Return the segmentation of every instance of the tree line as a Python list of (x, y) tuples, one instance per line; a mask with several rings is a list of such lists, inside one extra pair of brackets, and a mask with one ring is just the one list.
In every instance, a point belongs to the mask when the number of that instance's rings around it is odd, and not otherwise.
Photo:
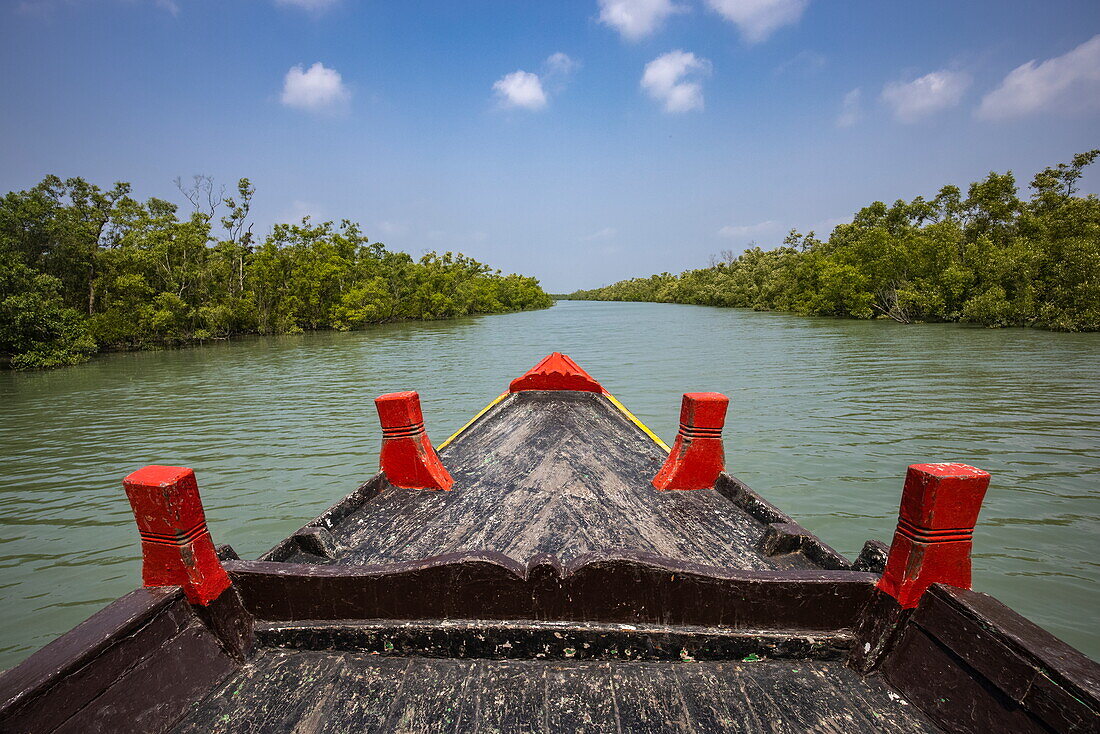
[(583, 300), (642, 301), (740, 307), (862, 319), (891, 318), (900, 322), (966, 322), (993, 327), (1026, 326), (1066, 331), (1100, 331), (1100, 199), (1095, 195), (1079, 196), (1077, 185), (1084, 169), (1100, 155), (1100, 149), (1073, 156), (1073, 161), (1044, 169), (1032, 179), (1030, 198), (1021, 199), (1013, 173), (993, 173), (969, 186), (965, 197), (959, 187), (946, 185), (931, 199), (898, 200), (890, 207), (879, 201), (856, 212), (851, 223), (837, 226), (826, 240), (792, 230), (781, 245), (767, 250), (753, 245), (740, 255), (727, 251), (704, 268), (621, 281), (598, 289), (577, 291), (564, 298)]
[(241, 179), (230, 197), (207, 176), (177, 183), (192, 209), (183, 214), (175, 204), (159, 198), (138, 201), (124, 182), (105, 190), (80, 178), (61, 179), (51, 175), (29, 190), (9, 193), (0, 200), (0, 363), (9, 368), (24, 369), (77, 364), (100, 351), (175, 346), (245, 334), (282, 334), (321, 329), (350, 330), (399, 319), (436, 319), (549, 307), (552, 301), (534, 278), (502, 272), (461, 254), (430, 252), (417, 259), (369, 240), (354, 222), (314, 222), (308, 217), (294, 224), (276, 224), (264, 238), (253, 236), (249, 215), (255, 189), (248, 179)]

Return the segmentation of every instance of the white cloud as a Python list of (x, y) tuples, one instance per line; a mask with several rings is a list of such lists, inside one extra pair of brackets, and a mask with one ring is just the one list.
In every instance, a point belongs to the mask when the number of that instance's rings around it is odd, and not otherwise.
[(160, 8), (168, 12), (174, 16), (178, 16), (180, 11), (178, 4), (173, 0), (155, 0), (155, 5)]
[(732, 239), (744, 239), (753, 237), (775, 231), (779, 228), (779, 223), (771, 220), (767, 220), (753, 225), (727, 225), (718, 230), (717, 234), (722, 237)]
[(556, 94), (561, 93), (565, 89), (572, 77), (581, 66), (580, 62), (561, 52), (557, 52), (548, 57), (543, 64), (543, 73), (540, 78), (545, 92)]
[(350, 99), (350, 93), (344, 84), (340, 73), (333, 69), (327, 68), (320, 62), (316, 62), (306, 71), (302, 65), (293, 66), (286, 74), (280, 102), (288, 106), (311, 111), (330, 111), (338, 109)]
[(785, 25), (796, 23), (801, 17), (810, 0), (705, 0), (708, 6), (727, 20), (737, 25), (744, 39), (749, 43), (756, 43), (765, 40), (776, 30)]
[(676, 50), (658, 57), (647, 64), (641, 82), (642, 88), (653, 98), (663, 103), (666, 112), (677, 113), (704, 109), (704, 101), (702, 86), (696, 77), (709, 73), (711, 66), (709, 61), (696, 57), (693, 53)]
[(1037, 63), (1034, 59), (1012, 70), (998, 87), (984, 97), (976, 113), (979, 118), (997, 120), (1029, 114), (1054, 106), (1095, 105), (1100, 102), (1100, 35), (1096, 35), (1065, 54)]
[(600, 12), (599, 20), (618, 31), (621, 36), (629, 40), (637, 40), (650, 35), (660, 28), (668, 17), (684, 9), (669, 0), (599, 0)]
[(276, 0), (276, 4), (282, 6), (294, 7), (311, 12), (321, 12), (335, 5), (340, 0)]
[(857, 87), (846, 94), (843, 98), (841, 107), (841, 111), (836, 120), (836, 126), (844, 128), (854, 126), (862, 117), (862, 89)]
[(577, 70), (580, 66), (579, 62), (573, 59), (563, 52), (556, 52), (547, 58), (545, 62), (546, 74), (567, 77)]
[(544, 61), (542, 75), (519, 70), (506, 75), (494, 83), (493, 87), (502, 108), (521, 108), (531, 110), (540, 110), (548, 104), (550, 92), (557, 94), (564, 90), (572, 74), (580, 67), (580, 63), (562, 52), (555, 52)]
[(546, 106), (547, 98), (540, 79), (538, 75), (520, 69), (503, 77), (494, 83), (493, 87), (502, 106), (520, 108), (531, 110), (537, 110)]
[(970, 84), (970, 77), (964, 73), (946, 70), (941, 70), (927, 74), (910, 82), (892, 82), (885, 85), (881, 95), (881, 100), (891, 108), (896, 119), (902, 122), (909, 123), (958, 104)]

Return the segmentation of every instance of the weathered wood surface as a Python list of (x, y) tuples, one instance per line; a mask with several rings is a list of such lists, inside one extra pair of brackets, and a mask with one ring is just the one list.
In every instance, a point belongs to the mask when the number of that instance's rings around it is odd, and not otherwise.
[(938, 732), (917, 710), (886, 689), (877, 679), (862, 679), (840, 663), (774, 661), (702, 663), (465, 660), (391, 657), (348, 653), (267, 650), (193, 708), (175, 728), (176, 732), (398, 732), (670, 732), (774, 732), (800, 734), (811, 731), (847, 733)]
[(950, 732), (1029, 732), (1092, 733), (1100, 731), (1100, 665), (985, 594), (936, 584), (922, 597), (921, 603), (906, 621), (881, 667), (885, 679)]
[(163, 731), (178, 719), (186, 708), (237, 667), (213, 633), (197, 618), (179, 588), (140, 589), (118, 600), (0, 677), (0, 732), (76, 732)]
[(605, 397), (595, 393), (534, 391), (512, 394), (489, 411), (439, 453), (456, 482), (450, 492), (396, 489), (383, 481), (370, 482), (303, 530), (307, 537), (289, 539), (263, 558), (269, 560), (352, 565), (419, 559), (443, 553), (470, 550), (495, 550), (524, 564), (538, 554), (554, 554), (566, 562), (590, 552), (637, 551), (696, 563), (744, 569), (801, 569), (846, 567), (846, 562), (832, 551), (812, 561), (803, 541), (772, 542), (771, 549), (760, 549), (769, 522), (791, 522), (789, 517), (776, 511), (776, 520), (764, 520), (719, 490), (657, 491), (650, 482), (666, 457), (664, 452)]
[(576, 557), (562, 566), (553, 556), (535, 556), (527, 567), (497, 552), (463, 552), (420, 560), (358, 566), (229, 561), (225, 564), (248, 609), (259, 619), (270, 621), (392, 619), (529, 619), (723, 626), (733, 629), (776, 629), (832, 632), (855, 627), (861, 609), (871, 597), (875, 575), (851, 571), (749, 571), (694, 564), (635, 552), (619, 551), (609, 557), (599, 553)]
[(263, 623), (257, 627), (258, 640), (263, 646), (299, 650), (333, 650), (377, 654), (449, 658), (615, 660), (739, 660), (752, 655), (763, 658), (832, 661), (844, 661), (852, 641), (849, 632), (810, 632), (763, 630), (734, 630), (714, 627), (562, 622), (467, 620), (393, 620)]

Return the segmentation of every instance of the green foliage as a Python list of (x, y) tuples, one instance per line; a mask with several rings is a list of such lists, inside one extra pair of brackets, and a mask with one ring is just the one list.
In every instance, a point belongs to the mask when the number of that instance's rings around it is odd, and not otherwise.
[(87, 332), (86, 325), (80, 313), (64, 305), (61, 296), (61, 282), (55, 277), (38, 272), (20, 262), (17, 256), (9, 252), (0, 252), (0, 354), (10, 366), (20, 369), (48, 367), (76, 364), (87, 360), (96, 350), (96, 345)]
[(105, 191), (81, 179), (47, 178), (29, 191), (13, 192), (0, 199), (0, 361), (17, 369), (60, 366), (84, 361), (98, 349), (136, 349), (178, 345), (251, 333), (278, 334), (317, 329), (351, 330), (398, 319), (430, 319), (548, 307), (552, 303), (534, 278), (503, 274), (463, 255), (430, 253), (417, 260), (368, 239), (351, 221), (279, 224), (259, 242), (247, 222), (255, 189), (247, 178), (240, 181), (234, 197), (222, 197), (207, 177), (195, 177), (193, 185), (178, 184), (194, 210), (182, 217), (175, 204), (156, 198), (141, 202), (131, 197), (127, 183)]
[(1030, 200), (1020, 199), (1014, 175), (992, 173), (969, 187), (965, 199), (957, 186), (944, 186), (932, 200), (896, 201), (891, 207), (878, 201), (854, 214), (853, 222), (836, 227), (826, 242), (792, 231), (781, 246), (767, 251), (754, 246), (735, 258), (731, 252), (707, 268), (623, 281), (601, 288), (571, 294), (565, 298), (587, 300), (648, 301), (741, 307), (863, 319), (890, 318), (906, 323), (921, 321), (960, 321), (993, 327), (1028, 326), (1068, 331), (1100, 331), (1100, 200), (1094, 195), (1078, 196), (1076, 186), (1084, 168), (1100, 156), (1095, 149), (1035, 175)]

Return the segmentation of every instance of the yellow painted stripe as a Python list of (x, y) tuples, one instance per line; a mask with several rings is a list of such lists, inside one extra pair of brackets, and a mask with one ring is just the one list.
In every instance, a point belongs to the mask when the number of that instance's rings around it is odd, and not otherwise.
[(507, 397), (511, 393), (505, 392), (491, 402), (479, 412), (457, 431), (436, 447), (438, 450), (442, 450), (488, 411)]
[(648, 435), (653, 441), (667, 453), (671, 451), (670, 447), (664, 442), (648, 427), (643, 423), (617, 399), (609, 393), (603, 392), (604, 396), (615, 406), (632, 422)]

